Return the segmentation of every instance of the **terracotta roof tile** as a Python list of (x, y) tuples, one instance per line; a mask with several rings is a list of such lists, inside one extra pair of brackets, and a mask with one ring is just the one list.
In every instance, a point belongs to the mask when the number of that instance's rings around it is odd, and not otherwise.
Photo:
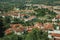
[(60, 37), (60, 34), (55, 33), (51, 33), (52, 36), (56, 37)]
[(56, 19), (57, 17), (59, 20), (60, 16), (60, 15), (56, 15)]
[(53, 24), (52, 23), (48, 23), (46, 24), (45, 22), (44, 27), (46, 29), (54, 29), (53, 26)]

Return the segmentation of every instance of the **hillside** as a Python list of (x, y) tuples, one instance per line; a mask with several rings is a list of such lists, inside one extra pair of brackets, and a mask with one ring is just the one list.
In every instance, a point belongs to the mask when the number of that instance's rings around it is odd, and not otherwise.
[[(25, 1), (27, 0), (0, 0), (0, 9), (5, 9), (9, 8), (10, 11), (10, 7), (12, 10), (12, 7), (16, 7), (23, 8), (25, 6), (23, 5), (27, 3)], [(34, 4), (39, 4), (52, 5), (60, 5), (60, 0), (31, 0), (31, 2), (29, 3)]]
[[(60, 4), (58, 3), (60, 0), (31, 0), (32, 2), (30, 3), (36, 3), (34, 4), (39, 3), (43, 3), (43, 4), (47, 3), (51, 3)], [(19, 3), (25, 3), (26, 0), (16, 0), (18, 1), (14, 0), (0, 0), (0, 2), (8, 2)]]

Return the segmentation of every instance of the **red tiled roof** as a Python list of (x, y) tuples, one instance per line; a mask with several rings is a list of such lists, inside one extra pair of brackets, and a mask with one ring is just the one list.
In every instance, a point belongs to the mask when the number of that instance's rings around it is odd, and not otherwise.
[(36, 17), (34, 16), (30, 16), (28, 19), (30, 20)]
[(54, 29), (53, 26), (53, 24), (52, 23), (48, 23), (46, 24), (45, 22), (44, 27), (46, 29)]
[(60, 22), (58, 24), (60, 27)]
[(56, 37), (60, 37), (60, 34), (55, 33), (51, 33), (52, 36)]
[(10, 24), (11, 27), (18, 27), (16, 26), (21, 27), (24, 25), (18, 24)]
[(5, 31), (6, 36), (7, 35), (11, 33), (12, 33), (12, 29), (10, 28), (6, 30)]
[(56, 18), (60, 18), (60, 15), (56, 15)]
[(17, 32), (25, 30), (24, 29), (23, 25), (19, 24), (12, 24), (10, 25), (12, 29), (16, 31)]
[(42, 26), (42, 23), (37, 23), (33, 26)]

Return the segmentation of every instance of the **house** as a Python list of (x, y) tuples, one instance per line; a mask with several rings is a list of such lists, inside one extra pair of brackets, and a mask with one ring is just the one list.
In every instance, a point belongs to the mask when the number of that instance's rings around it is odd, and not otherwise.
[(57, 21), (57, 19), (55, 18), (53, 18), (52, 21), (53, 22)]
[(44, 29), (49, 30), (54, 30), (53, 24), (51, 23), (45, 23), (43, 24), (44, 28)]
[(9, 28), (5, 30), (5, 35), (11, 34), (12, 33), (12, 29), (10, 28)]
[(60, 6), (53, 6), (53, 9), (60, 9)]
[(51, 37), (55, 40), (60, 40), (60, 31), (59, 30), (55, 30), (50, 33)]
[(60, 19), (60, 15), (59, 14), (55, 16), (57, 17), (55, 18)]
[(42, 23), (38, 22), (34, 24), (34, 27), (40, 29), (44, 28)]
[(28, 21), (33, 19), (37, 17), (35, 16), (31, 16), (26, 19), (25, 17), (24, 21)]
[(10, 24), (10, 26), (12, 29), (13, 30), (17, 32), (24, 30), (24, 29), (23, 25), (19, 24)]

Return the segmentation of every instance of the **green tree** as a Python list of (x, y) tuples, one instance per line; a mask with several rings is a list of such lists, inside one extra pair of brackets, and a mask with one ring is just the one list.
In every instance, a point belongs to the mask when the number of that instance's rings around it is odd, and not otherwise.
[(32, 32), (28, 33), (25, 39), (26, 40), (49, 40), (48, 37), (48, 36), (47, 32), (41, 31), (43, 30), (33, 29)]
[(5, 16), (5, 23), (10, 23), (11, 21), (11, 17), (9, 16)]
[(46, 15), (45, 10), (46, 9), (41, 8), (43, 9), (40, 9), (34, 10), (38, 13), (35, 15), (39, 17), (40, 16), (45, 16)]

